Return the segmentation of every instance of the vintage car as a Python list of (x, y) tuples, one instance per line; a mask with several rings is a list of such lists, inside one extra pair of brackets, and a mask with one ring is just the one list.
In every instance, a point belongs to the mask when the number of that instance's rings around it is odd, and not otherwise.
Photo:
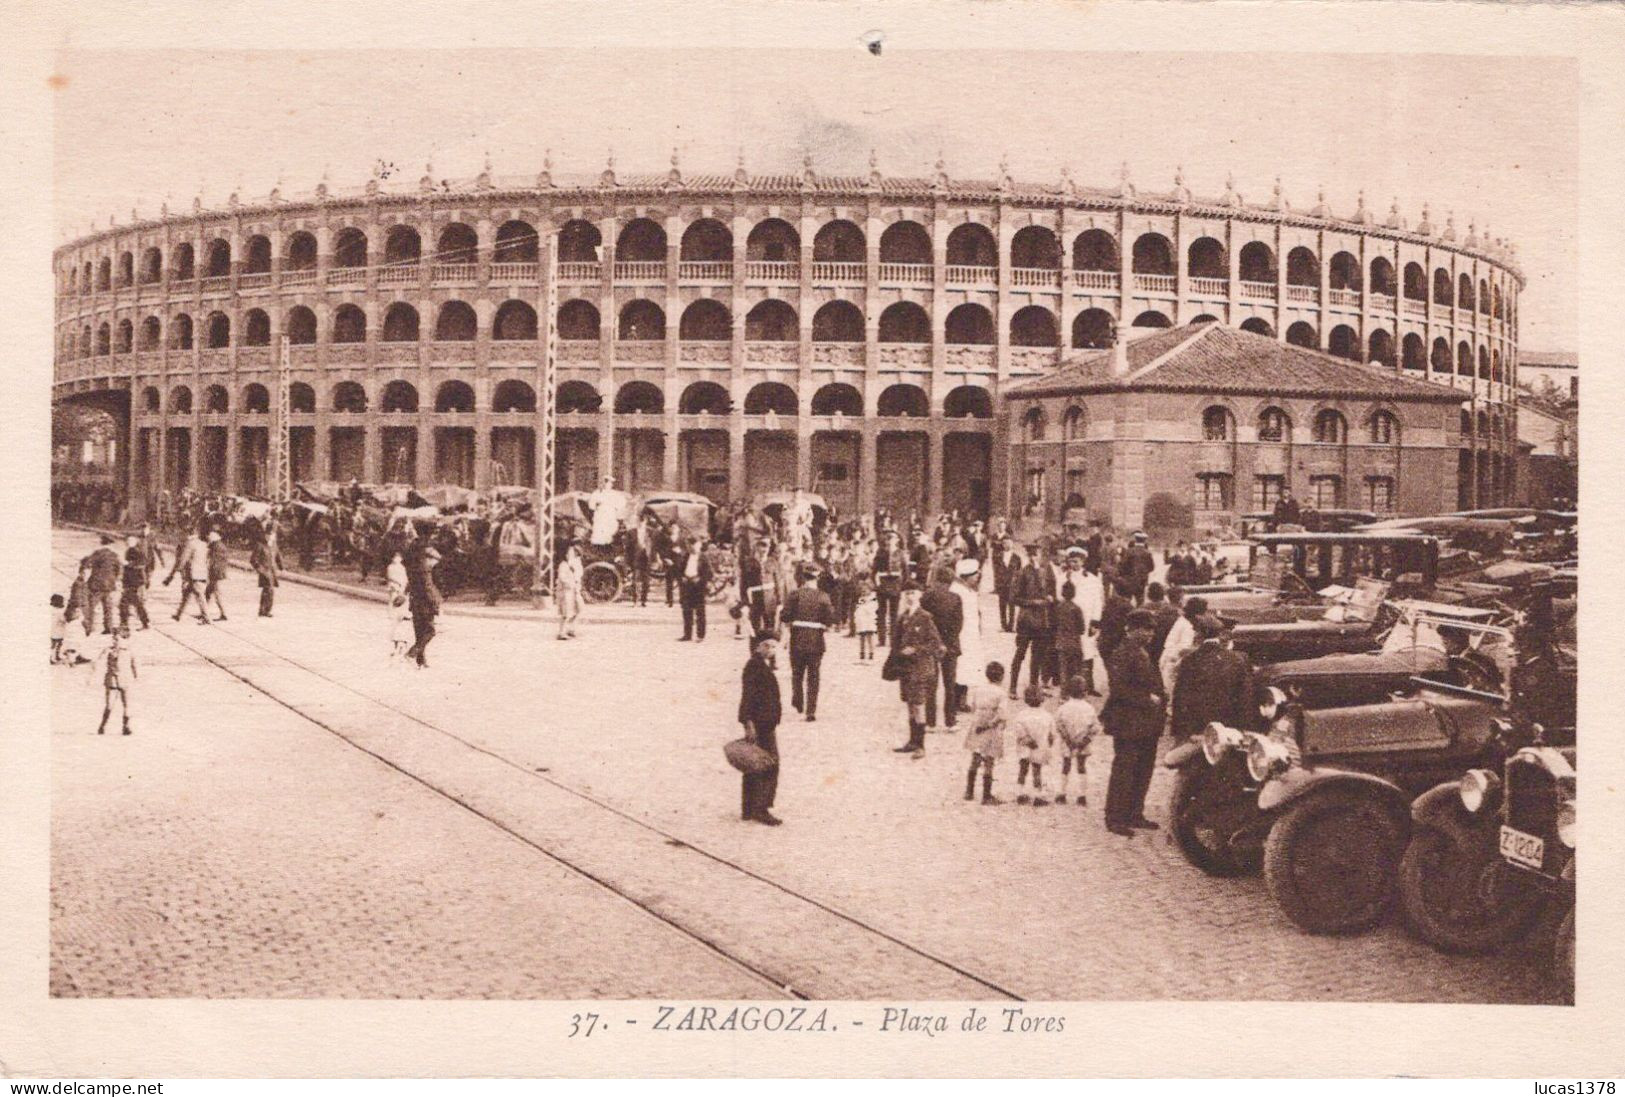
[(1475, 768), (1422, 794), (1412, 805), (1413, 830), (1400, 864), (1399, 897), (1404, 921), (1419, 937), (1445, 952), (1481, 953), (1500, 948), (1528, 932), (1543, 912), (1556, 903), (1562, 914), (1555, 941), (1554, 974), (1572, 992), (1574, 972), (1574, 919), (1576, 820), (1576, 750), (1549, 746), (1538, 740), (1508, 756), (1503, 769)]
[(1306, 710), (1275, 690), (1259, 709), (1261, 731), (1210, 724), (1201, 736), (1171, 750), (1162, 763), (1177, 771), (1168, 807), (1172, 836), (1187, 861), (1213, 876), (1237, 876), (1263, 870), (1272, 898), (1292, 922), (1312, 933), (1354, 933), (1373, 927), (1393, 905), (1401, 856), (1410, 832), (1410, 805), (1416, 794), (1465, 769), (1495, 763), (1506, 752), (1511, 725), (1502, 719), (1502, 697), (1440, 683), (1418, 682), (1415, 695), (1372, 704)]

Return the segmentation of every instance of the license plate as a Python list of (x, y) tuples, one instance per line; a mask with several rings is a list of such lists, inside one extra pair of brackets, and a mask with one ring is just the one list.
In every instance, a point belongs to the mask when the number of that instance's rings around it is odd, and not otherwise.
[(1544, 866), (1544, 839), (1522, 832), (1503, 824), (1500, 831), (1499, 848), (1504, 858), (1516, 864), (1538, 870)]

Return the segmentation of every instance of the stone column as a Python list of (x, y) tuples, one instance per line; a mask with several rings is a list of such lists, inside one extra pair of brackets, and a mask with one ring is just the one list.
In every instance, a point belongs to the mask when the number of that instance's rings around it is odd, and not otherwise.
[(873, 514), (877, 505), (877, 447), (878, 425), (871, 416), (866, 416), (861, 425), (859, 441), (859, 479), (858, 488), (859, 512)]
[(943, 511), (944, 481), (943, 465), (945, 424), (939, 417), (934, 417), (927, 425), (927, 493), (926, 510), (928, 515), (937, 515)]

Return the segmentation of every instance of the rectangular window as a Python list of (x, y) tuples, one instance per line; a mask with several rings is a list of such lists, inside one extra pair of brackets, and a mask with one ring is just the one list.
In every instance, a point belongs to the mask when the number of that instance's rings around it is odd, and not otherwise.
[(1339, 476), (1313, 476), (1310, 481), (1310, 503), (1316, 510), (1333, 509), (1341, 507), (1341, 480)]
[(1195, 509), (1199, 512), (1228, 511), (1232, 506), (1232, 479), (1230, 475), (1219, 473), (1207, 473), (1197, 475), (1196, 484)]
[(1067, 495), (1068, 499), (1083, 497), (1085, 478), (1085, 469), (1074, 468), (1067, 471)]
[(1394, 508), (1395, 484), (1391, 477), (1366, 477), (1366, 509), (1376, 513), (1391, 512)]
[(1259, 475), (1254, 478), (1253, 491), (1253, 510), (1259, 512), (1271, 512), (1283, 493), (1284, 486), (1284, 477), (1277, 475)]
[(1045, 512), (1046, 484), (1045, 470), (1041, 467), (1028, 469), (1026, 476), (1026, 505), (1024, 513), (1028, 514)]

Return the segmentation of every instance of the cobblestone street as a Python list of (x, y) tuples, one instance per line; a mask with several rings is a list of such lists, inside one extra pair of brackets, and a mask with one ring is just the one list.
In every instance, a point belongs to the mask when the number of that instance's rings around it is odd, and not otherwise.
[[(961, 800), (966, 758), (958, 734), (932, 735), (923, 760), (891, 752), (907, 735), (896, 693), (843, 635), (831, 639), (817, 724), (806, 724), (786, 705), (777, 829), (738, 822), (738, 781), (719, 748), (737, 734), (734, 712), (746, 646), (716, 606), (705, 644), (680, 644), (677, 610), (648, 609), (660, 623), (587, 625), (575, 641), (557, 642), (550, 624), (442, 615), (427, 671), (389, 663), (386, 611), (376, 604), (286, 582), (273, 619), (255, 617), (253, 578), (237, 573), (224, 585), (231, 620), (215, 627), (171, 621), (176, 588), (152, 588), (153, 629), (134, 638), (140, 670), (133, 737), (94, 735), (102, 689), (86, 668), (54, 668), (53, 753), (52, 993), (65, 996), (212, 997), (754, 998), (795, 993), (822, 998), (1237, 999), (1555, 1002), (1541, 934), (1509, 955), (1448, 957), (1409, 937), (1396, 922), (1356, 939), (1314, 938), (1291, 927), (1257, 879), (1209, 879), (1187, 864), (1160, 832), (1122, 841), (1100, 823), (1111, 746), (1101, 739), (1089, 775), (1089, 807), (1014, 805), (1014, 761), (1006, 757), (995, 789), (1008, 803), (987, 809)], [(94, 544), (89, 534), (56, 532), (56, 579)], [(1159, 773), (1149, 801), (1161, 819), (1167, 777)], [(1009, 636), (992, 653), (1008, 660)]]

